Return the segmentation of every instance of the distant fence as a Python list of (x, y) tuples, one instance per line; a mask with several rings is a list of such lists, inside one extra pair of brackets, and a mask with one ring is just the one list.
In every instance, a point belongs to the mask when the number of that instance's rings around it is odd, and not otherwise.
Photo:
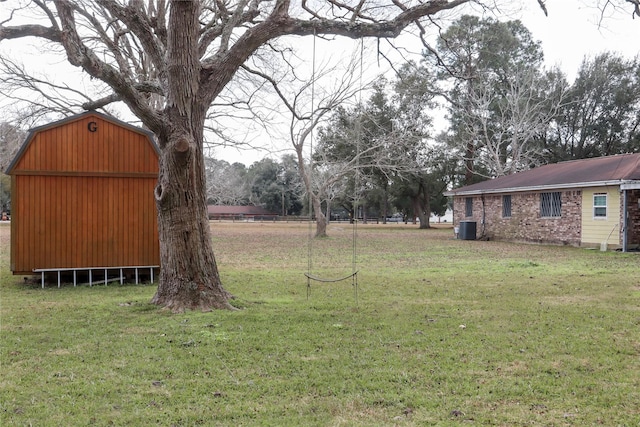
[[(284, 223), (309, 222), (309, 216), (289, 216), (267, 215), (239, 215), (209, 215), (209, 220), (221, 222), (225, 221), (232, 222), (260, 222), (265, 223), (270, 222), (275, 223), (280, 222)], [(383, 218), (373, 217), (369, 217), (365, 220), (361, 218), (358, 219), (359, 224), (384, 224)], [(446, 228), (453, 227), (453, 223), (445, 221), (439, 222), (431, 217), (430, 226), (436, 228)], [(416, 224), (411, 221), (407, 222), (394, 218), (387, 219), (386, 224)], [(344, 223), (346, 224), (351, 223), (351, 219), (333, 218), (328, 223)], [(315, 222), (315, 216), (311, 219)]]
[[(209, 215), (209, 221), (252, 222), (307, 222), (310, 220), (309, 216), (289, 216), (267, 215), (244, 215), (240, 214), (236, 215), (225, 215)], [(365, 220), (361, 218), (357, 220), (361, 223), (375, 223), (377, 224), (381, 222), (379, 218), (373, 217)], [(351, 219), (331, 219), (329, 223), (350, 223)], [(315, 216), (311, 219), (315, 222)]]

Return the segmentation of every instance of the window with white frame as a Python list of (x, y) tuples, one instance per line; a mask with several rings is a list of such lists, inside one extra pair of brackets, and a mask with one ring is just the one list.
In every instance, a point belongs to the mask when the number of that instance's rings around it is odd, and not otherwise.
[(561, 192), (546, 192), (544, 193), (540, 193), (540, 217), (561, 217)]
[(593, 215), (594, 219), (607, 219), (607, 193), (596, 193), (593, 197)]
[(511, 216), (511, 195), (503, 195), (502, 198), (502, 217), (505, 218), (510, 218)]

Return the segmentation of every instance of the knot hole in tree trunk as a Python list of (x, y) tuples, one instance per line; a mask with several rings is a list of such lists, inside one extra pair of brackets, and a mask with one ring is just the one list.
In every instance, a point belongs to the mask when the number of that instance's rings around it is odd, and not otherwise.
[(155, 188), (154, 193), (155, 198), (158, 203), (162, 205), (165, 201), (165, 196), (166, 192), (164, 191), (164, 187), (162, 183), (158, 182)]
[(188, 137), (184, 136), (180, 136), (174, 145), (173, 148), (176, 158), (178, 161), (183, 163), (187, 161), (188, 156), (190, 152), (190, 143)]

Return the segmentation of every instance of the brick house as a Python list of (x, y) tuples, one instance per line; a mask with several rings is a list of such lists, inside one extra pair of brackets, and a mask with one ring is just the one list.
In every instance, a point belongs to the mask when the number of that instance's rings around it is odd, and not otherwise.
[(462, 224), (466, 230), (475, 230), (475, 236), (465, 238), (475, 238), (568, 245), (587, 247), (606, 247), (612, 249), (632, 250), (640, 248), (640, 153), (619, 155), (551, 164), (448, 191), (445, 195), (453, 197), (454, 212), (453, 217), (454, 226), (458, 227)]

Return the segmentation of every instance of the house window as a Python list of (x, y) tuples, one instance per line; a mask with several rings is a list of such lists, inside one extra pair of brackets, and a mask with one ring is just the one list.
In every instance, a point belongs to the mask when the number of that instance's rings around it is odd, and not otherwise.
[(541, 217), (561, 217), (561, 192), (548, 192), (546, 193), (541, 193), (540, 202), (540, 213)]
[(593, 199), (593, 214), (594, 218), (606, 219), (607, 215), (607, 193), (597, 193), (599, 194), (594, 194)]
[(510, 218), (511, 216), (511, 195), (503, 195), (502, 198), (502, 217), (505, 218)]
[(465, 216), (468, 217), (469, 217), (473, 216), (473, 198), (471, 197), (466, 197), (465, 200)]

